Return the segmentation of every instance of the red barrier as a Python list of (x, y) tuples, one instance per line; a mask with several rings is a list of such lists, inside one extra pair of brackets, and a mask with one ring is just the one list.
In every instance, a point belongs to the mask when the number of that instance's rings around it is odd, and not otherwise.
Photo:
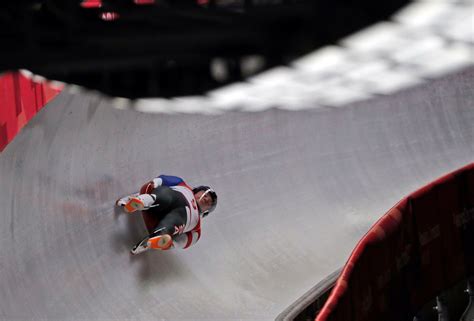
[(37, 83), (19, 73), (8, 73), (0, 76), (0, 153), (23, 127), (41, 108), (61, 91), (61, 88), (55, 88), (46, 83)]
[(433, 298), (440, 292), (474, 273), (474, 163), (439, 179), (402, 200), (379, 220), (360, 241), (349, 258), (325, 305), (316, 318), (316, 321), (375, 320), (407, 320), (427, 302)]
[(434, 186), (430, 185), (409, 196), (410, 210), (415, 217), (415, 221), (418, 239), (417, 246), (417, 254), (420, 258), (420, 271), (418, 281), (412, 289), (412, 301), (415, 306), (421, 306), (426, 302), (428, 298), (434, 298), (440, 289), (445, 288), (443, 269), (443, 257), (440, 249), (442, 248), (441, 239), (440, 214), (437, 205), (437, 194)]
[(449, 287), (454, 286), (456, 282), (466, 274), (466, 264), (464, 254), (461, 230), (456, 225), (456, 213), (460, 213), (463, 211), (462, 204), (466, 202), (461, 200), (459, 192), (463, 190), (467, 190), (463, 182), (467, 176), (465, 175), (450, 175), (443, 183), (436, 186), (437, 200), (438, 200), (437, 207), (440, 213), (445, 213), (448, 215), (440, 215), (439, 219), (440, 233), (440, 239), (442, 250), (439, 252), (445, 254), (442, 261), (448, 260), (452, 263), (448, 266), (442, 264), (445, 287)]
[(464, 177), (459, 177), (463, 186), (460, 197), (461, 199), (462, 213), (453, 213), (454, 219), (454, 223), (457, 229), (460, 230), (461, 238), (465, 254), (468, 253), (471, 255), (465, 255), (467, 274), (474, 275), (474, 255), (471, 254), (474, 253), (474, 164), (471, 164), (469, 173), (468, 171)]

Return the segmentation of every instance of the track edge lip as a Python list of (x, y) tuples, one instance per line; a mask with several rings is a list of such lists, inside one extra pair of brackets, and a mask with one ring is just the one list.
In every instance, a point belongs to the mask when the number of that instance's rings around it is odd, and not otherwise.
[(343, 268), (340, 267), (318, 283), (299, 298), (275, 318), (275, 321), (288, 321), (293, 320), (312, 303), (318, 301), (325, 294), (332, 290), (337, 280), (341, 273)]

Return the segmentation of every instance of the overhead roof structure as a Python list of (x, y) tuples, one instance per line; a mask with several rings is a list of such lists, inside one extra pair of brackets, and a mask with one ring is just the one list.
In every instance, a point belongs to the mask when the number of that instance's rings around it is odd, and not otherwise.
[[(45, 320), (125, 320), (177, 319), (200, 320), (271, 320), (311, 287), (341, 266), (356, 243), (374, 222), (402, 197), (443, 174), (471, 162), (474, 156), (473, 68), (395, 94), (341, 108), (316, 109), (293, 112), (273, 109), (257, 113), (231, 112), (221, 115), (176, 114), (150, 114), (113, 108), (112, 100), (95, 93), (71, 93), (66, 90), (40, 112), (0, 155), (0, 245), (0, 319)], [(162, 173), (181, 175), (190, 185), (210, 184), (219, 194), (217, 211), (204, 220), (201, 240), (187, 251), (149, 252), (132, 258), (129, 253), (130, 247), (145, 234), (145, 227), (139, 215), (126, 215), (113, 208), (116, 197), (133, 192), (151, 177)]]
[[(394, 14), (387, 20), (376, 23), (339, 40), (335, 43), (315, 50), (294, 60), (290, 64), (278, 66), (249, 77), (244, 81), (240, 81), (206, 92), (205, 95), (167, 99), (159, 98), (143, 99), (125, 104), (121, 104), (122, 108), (130, 108), (151, 113), (197, 112), (204, 113), (220, 113), (231, 110), (258, 111), (274, 108), (289, 110), (342, 107), (354, 102), (392, 94), (398, 91), (436, 79), (442, 76), (474, 65), (474, 34), (472, 26), (472, 18), (474, 14), (474, 6), (471, 0), (449, 1), (429, 1), (421, 0), (412, 2)], [(222, 73), (226, 70), (222, 64), (215, 63), (216, 71)], [(205, 109), (200, 107), (206, 105)]]
[(366, 26), (388, 17), (405, 4), (408, 0), (396, 0), (384, 1), (366, 0), (355, 3), (350, 1), (308, 0), (212, 0), (148, 1), (115, 0), (103, 1), (25, 0), (13, 3), (7, 2), (0, 4), (2, 12), (0, 16), (2, 47), (0, 54), (0, 71), (25, 69), (50, 79), (76, 84), (114, 96), (131, 98), (146, 97), (171, 97), (203, 94), (208, 91), (243, 79), (275, 66), (289, 63), (298, 57), (337, 40)]

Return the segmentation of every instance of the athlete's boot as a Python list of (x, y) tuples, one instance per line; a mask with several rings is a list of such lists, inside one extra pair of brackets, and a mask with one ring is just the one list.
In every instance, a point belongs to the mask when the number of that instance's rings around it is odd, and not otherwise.
[(143, 210), (145, 207), (144, 202), (139, 198), (141, 197), (133, 197), (125, 204), (124, 208), (127, 213), (132, 213), (138, 210)]
[(136, 193), (131, 195), (125, 196), (123, 197), (118, 199), (115, 204), (120, 207), (124, 207), (132, 197), (135, 197), (139, 195), (139, 193)]
[(164, 235), (160, 235), (149, 238), (147, 242), (147, 247), (152, 249), (163, 250), (167, 250), (171, 247), (173, 243), (172, 238), (171, 236), (167, 234), (162, 234)]
[(125, 203), (123, 206), (124, 210), (128, 213), (132, 213), (136, 211), (146, 210), (153, 206), (153, 204), (155, 201), (156, 196), (152, 197), (155, 195), (149, 194), (143, 194), (139, 195), (130, 196), (127, 200), (121, 199), (117, 201), (117, 205)]
[(135, 245), (130, 251), (132, 255), (135, 255), (143, 252), (148, 250), (149, 248), (147, 244), (149, 239), (148, 236), (147, 236)]
[(161, 234), (164, 228), (159, 228), (149, 235), (145, 237), (132, 248), (131, 254), (135, 255), (141, 253), (150, 249), (155, 249), (166, 250), (170, 248), (173, 244), (172, 237), (168, 234)]

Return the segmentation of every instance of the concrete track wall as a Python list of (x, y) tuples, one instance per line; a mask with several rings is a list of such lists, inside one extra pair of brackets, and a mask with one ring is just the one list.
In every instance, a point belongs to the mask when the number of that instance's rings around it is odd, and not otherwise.
[[(259, 113), (229, 113), (218, 116), (184, 115), (152, 115), (114, 109), (107, 100), (98, 95), (62, 93), (32, 120), (0, 156), (0, 319), (124, 320), (179, 319), (201, 320), (216, 319), (272, 320), (297, 298), (344, 263), (354, 245), (377, 219), (402, 197), (440, 176), (472, 161), (474, 154), (474, 94), (472, 86), (474, 73), (472, 69), (398, 94), (342, 108), (293, 112), (271, 110)], [(151, 177), (161, 173), (181, 175), (191, 184), (210, 184), (218, 191), (220, 202), (216, 212), (204, 221), (202, 238), (197, 245), (187, 251), (151, 252), (131, 258), (128, 250), (146, 232), (141, 217), (118, 213), (112, 205), (117, 197), (134, 191)]]

